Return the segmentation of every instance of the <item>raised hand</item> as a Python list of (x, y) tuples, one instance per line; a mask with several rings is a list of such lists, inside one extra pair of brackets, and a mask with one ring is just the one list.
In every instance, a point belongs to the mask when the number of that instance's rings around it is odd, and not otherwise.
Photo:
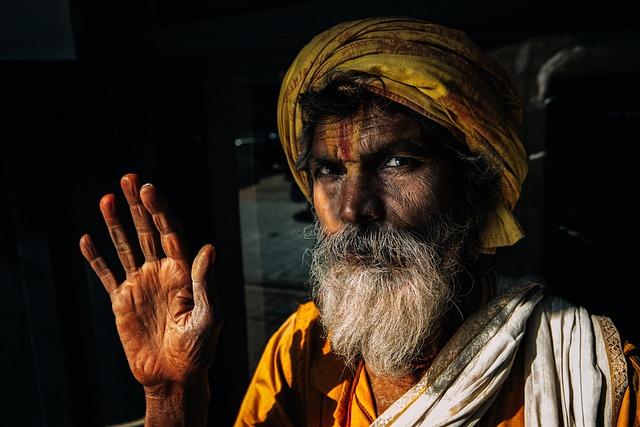
[(212, 245), (203, 246), (191, 264), (181, 232), (182, 228), (162, 196), (154, 186), (146, 184), (140, 188), (138, 176), (129, 173), (120, 180), (137, 232), (139, 245), (145, 262), (136, 262), (133, 244), (126, 234), (120, 217), (117, 212), (113, 193), (103, 196), (100, 202), (100, 209), (126, 275), (123, 283), (118, 283), (111, 269), (97, 251), (90, 236), (86, 233), (80, 240), (81, 252), (100, 279), (110, 297), (119, 335), (133, 375), (145, 388), (147, 396), (187, 389), (194, 383), (196, 388), (206, 386), (206, 375), (211, 364), (222, 321), (216, 298), (208, 298), (216, 292), (212, 273), (215, 251)]

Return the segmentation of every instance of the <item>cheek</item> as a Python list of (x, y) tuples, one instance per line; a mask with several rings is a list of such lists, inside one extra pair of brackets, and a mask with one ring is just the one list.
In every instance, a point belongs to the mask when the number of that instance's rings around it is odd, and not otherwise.
[(390, 218), (396, 225), (400, 225), (411, 228), (422, 222), (425, 218), (438, 209), (440, 205), (437, 188), (441, 184), (435, 182), (433, 176), (425, 171), (409, 178), (393, 180), (386, 185), (382, 194), (386, 203), (389, 207), (389, 212), (393, 212), (394, 218)]
[(341, 225), (337, 212), (340, 211), (336, 207), (335, 195), (336, 191), (334, 187), (321, 184), (316, 181), (314, 184), (313, 201), (314, 205), (319, 221), (325, 229), (327, 233), (335, 233), (340, 229)]

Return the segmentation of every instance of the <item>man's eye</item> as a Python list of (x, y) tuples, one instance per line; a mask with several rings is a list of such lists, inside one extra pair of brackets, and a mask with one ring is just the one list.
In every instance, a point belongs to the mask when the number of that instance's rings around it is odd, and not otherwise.
[(389, 159), (383, 166), (384, 167), (398, 167), (407, 165), (411, 162), (411, 158), (395, 156), (390, 158)]
[(333, 171), (330, 167), (326, 166), (320, 166), (322, 167), (318, 168), (317, 173), (319, 175), (331, 175)]
[(342, 171), (339, 167), (330, 165), (321, 165), (316, 168), (314, 172), (314, 176), (320, 178), (325, 177), (329, 177), (333, 176), (340, 175)]

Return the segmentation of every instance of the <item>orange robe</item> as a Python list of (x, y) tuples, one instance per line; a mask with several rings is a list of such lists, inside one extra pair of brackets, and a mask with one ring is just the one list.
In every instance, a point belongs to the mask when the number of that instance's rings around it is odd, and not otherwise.
[[(370, 425), (378, 416), (374, 397), (366, 369), (358, 369), (356, 374), (350, 370), (332, 353), (321, 326), (318, 321), (318, 311), (313, 303), (306, 303), (290, 316), (269, 340), (241, 406), (235, 426), (346, 426), (357, 427)], [(524, 371), (522, 354), (518, 354), (511, 371), (496, 399), (489, 408), (478, 425), (507, 427), (524, 426)], [(617, 426), (640, 426), (640, 354), (632, 344), (625, 344), (624, 349), (628, 367), (628, 385), (623, 398), (617, 421)]]

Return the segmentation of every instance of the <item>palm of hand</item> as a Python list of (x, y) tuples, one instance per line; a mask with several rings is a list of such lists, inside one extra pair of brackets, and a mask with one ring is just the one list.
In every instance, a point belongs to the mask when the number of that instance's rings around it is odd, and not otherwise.
[(211, 326), (209, 318), (197, 318), (193, 315), (190, 288), (191, 284), (188, 266), (184, 263), (165, 258), (153, 263), (145, 263), (138, 273), (127, 279), (123, 283), (112, 295), (112, 306), (118, 331), (133, 374), (142, 385), (154, 385), (168, 380), (174, 382), (186, 382), (185, 372), (192, 373), (206, 367), (212, 349), (198, 335)]
[[(192, 265), (186, 260), (184, 247), (179, 234), (176, 230), (179, 226), (169, 213), (166, 205), (155, 189), (148, 189), (140, 200), (135, 174), (123, 177), (123, 189), (129, 203), (145, 260), (140, 266), (136, 265), (131, 248), (116, 213), (112, 195), (104, 196), (101, 202), (101, 209), (126, 274), (126, 279), (118, 285), (111, 271), (97, 254), (89, 235), (82, 236), (80, 245), (84, 256), (90, 263), (110, 295), (118, 332), (132, 372), (137, 380), (146, 387), (166, 383), (187, 383), (192, 378), (206, 374), (212, 360), (217, 337), (221, 324), (218, 313), (215, 317), (210, 307), (205, 286), (207, 281), (212, 282), (211, 268), (213, 253), (211, 245), (203, 246)], [(160, 243), (167, 257), (159, 258)], [(158, 230), (153, 227), (154, 222)]]

